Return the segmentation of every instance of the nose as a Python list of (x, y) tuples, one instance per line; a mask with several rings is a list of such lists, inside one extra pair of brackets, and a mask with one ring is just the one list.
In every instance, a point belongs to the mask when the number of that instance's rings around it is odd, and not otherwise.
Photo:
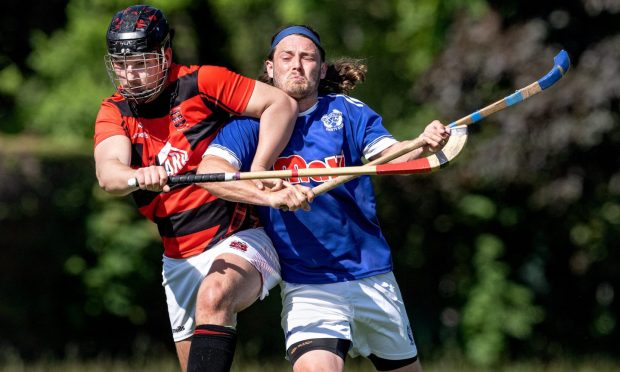
[(302, 68), (301, 57), (296, 57), (292, 59), (292, 67), (299, 70)]
[(128, 87), (133, 88), (137, 87), (141, 85), (139, 74), (139, 69), (135, 67), (130, 64), (128, 64), (125, 69), (125, 85)]
[(130, 75), (134, 75), (134, 68), (132, 64), (127, 64), (125, 68), (126, 72), (128, 76)]

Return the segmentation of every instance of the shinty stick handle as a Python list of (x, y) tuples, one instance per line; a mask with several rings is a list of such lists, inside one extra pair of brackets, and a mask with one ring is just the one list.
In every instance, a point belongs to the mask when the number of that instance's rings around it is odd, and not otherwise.
[[(455, 127), (461, 125), (470, 125), (494, 113), (521, 102), (552, 86), (568, 72), (571, 64), (568, 54), (565, 50), (561, 50), (554, 58), (554, 66), (547, 74), (537, 81), (523, 88), (518, 90), (514, 93), (456, 121), (452, 122), (448, 127)], [(359, 176), (351, 175), (349, 176), (341, 176), (313, 188), (315, 195), (319, 195)], [(377, 165), (386, 163), (394, 159), (387, 156), (375, 160), (367, 165)]]

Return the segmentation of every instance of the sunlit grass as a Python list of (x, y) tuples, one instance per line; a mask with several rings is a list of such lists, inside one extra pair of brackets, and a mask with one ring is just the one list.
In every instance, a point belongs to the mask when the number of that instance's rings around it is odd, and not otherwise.
[[(99, 372), (120, 372), (141, 371), (158, 372), (179, 371), (176, 359), (172, 357), (160, 357), (147, 360), (143, 359), (130, 361), (102, 359), (87, 361), (49, 361), (33, 363), (27, 363), (17, 360), (6, 361), (0, 365), (0, 371), (13, 372), (76, 372), (80, 371)], [(459, 360), (428, 361), (423, 364), (424, 372), (441, 372), (445, 371), (470, 372), (502, 371), (509, 372), (562, 372), (566, 371), (589, 372), (603, 372), (620, 371), (620, 361), (616, 361), (605, 359), (588, 358), (583, 360), (571, 360), (565, 359), (549, 362), (526, 361), (488, 368), (480, 368)], [(236, 360), (231, 372), (268, 372), (291, 371), (288, 362), (282, 358), (281, 360), (258, 361), (250, 361)], [(344, 371), (353, 372), (367, 372), (374, 371), (372, 364), (364, 358), (348, 359)]]
[[(131, 372), (137, 371), (162, 372), (175, 372), (180, 370), (176, 357), (172, 351), (156, 350), (149, 348), (141, 350), (128, 359), (116, 359), (104, 356), (86, 360), (81, 360), (76, 356), (61, 360), (45, 358), (35, 362), (28, 362), (20, 358), (19, 354), (15, 349), (7, 348), (0, 348), (0, 372)], [(493, 372), (497, 371), (508, 372), (562, 372), (566, 371), (587, 372), (603, 372), (620, 371), (620, 359), (602, 356), (577, 357), (563, 356), (547, 362), (535, 360), (514, 361), (497, 366), (485, 368), (471, 364), (459, 353), (448, 353), (442, 358), (437, 355), (433, 359), (429, 358), (421, 360), (425, 372)], [(279, 357), (271, 355), (263, 358), (255, 353), (250, 353), (242, 348), (238, 348), (231, 372), (292, 372), (289, 362), (284, 359), (284, 353)], [(368, 359), (346, 357), (345, 372), (370, 372), (375, 370), (372, 364)]]

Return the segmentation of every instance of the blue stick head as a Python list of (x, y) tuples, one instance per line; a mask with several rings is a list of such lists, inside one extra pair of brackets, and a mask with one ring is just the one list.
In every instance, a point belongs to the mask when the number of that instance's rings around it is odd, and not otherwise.
[(570, 60), (568, 54), (565, 50), (561, 50), (554, 58), (554, 63), (556, 66), (560, 66), (563, 71), (562, 72), (564, 75), (569, 70), (570, 66)]
[(561, 50), (554, 58), (554, 66), (552, 70), (546, 75), (538, 81), (539, 84), (542, 90), (544, 90), (556, 83), (570, 68), (570, 60), (568, 54), (565, 50)]

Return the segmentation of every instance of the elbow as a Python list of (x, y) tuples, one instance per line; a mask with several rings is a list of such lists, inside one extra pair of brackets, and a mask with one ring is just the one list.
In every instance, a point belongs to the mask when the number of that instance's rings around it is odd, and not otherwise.
[(285, 94), (285, 97), (288, 104), (294, 111), (298, 111), (298, 102), (292, 97), (287, 94)]
[(278, 99), (273, 106), (279, 111), (288, 113), (295, 118), (299, 112), (299, 108), (298, 103), (295, 99), (290, 96), (282, 91), (279, 95)]
[(101, 189), (106, 192), (112, 195), (117, 196), (122, 196), (126, 195), (130, 192), (129, 191), (125, 189), (119, 189), (112, 183), (114, 182), (107, 181), (103, 178), (101, 177), (97, 177), (98, 179), (98, 184)]
[(98, 183), (100, 188), (105, 191), (109, 193), (113, 193), (114, 190), (110, 187), (109, 183), (107, 183), (104, 181), (100, 179), (99, 178)]
[(107, 192), (109, 192), (111, 191), (110, 187), (110, 183), (106, 181), (105, 177), (103, 176), (101, 171), (98, 168), (96, 171), (96, 176), (98, 183), (99, 187), (103, 190)]
[(297, 101), (291, 97), (287, 95), (286, 96), (288, 106), (292, 110), (294, 118), (295, 116), (296, 118), (299, 112), (299, 106)]
[(110, 194), (116, 194), (115, 190), (110, 184), (110, 183), (104, 181), (100, 179), (99, 178), (98, 183), (100, 188), (104, 191)]

